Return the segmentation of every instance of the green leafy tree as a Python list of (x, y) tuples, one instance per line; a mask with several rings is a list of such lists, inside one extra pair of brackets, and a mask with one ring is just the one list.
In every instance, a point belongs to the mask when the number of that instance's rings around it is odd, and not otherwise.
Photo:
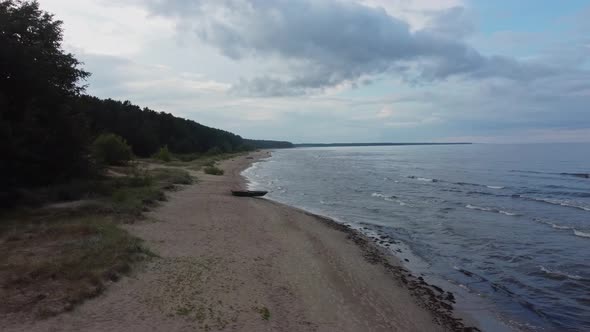
[(0, 182), (4, 184), (0, 190), (10, 191), (14, 187), (40, 185), (64, 180), (87, 171), (86, 149), (88, 140), (85, 118), (69, 105), (71, 98), (81, 93), (85, 87), (78, 83), (90, 74), (79, 68), (81, 64), (72, 54), (64, 52), (61, 46), (62, 38), (62, 22), (54, 19), (53, 15), (42, 11), (37, 1), (26, 1), (0, 0), (0, 149), (2, 153), (2, 160), (0, 164)]
[(132, 152), (131, 148), (123, 138), (117, 135), (110, 133), (106, 134), (103, 134), (96, 138), (92, 145), (92, 154), (97, 162), (102, 165), (123, 165), (128, 163), (132, 158)]

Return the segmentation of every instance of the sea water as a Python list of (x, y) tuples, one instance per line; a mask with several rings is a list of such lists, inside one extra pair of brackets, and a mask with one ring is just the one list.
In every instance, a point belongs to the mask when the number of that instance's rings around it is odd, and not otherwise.
[(418, 260), (421, 272), (448, 282), (492, 304), (487, 310), (496, 311), (506, 322), (520, 329), (545, 331), (562, 330), (590, 331), (590, 144), (554, 144), (498, 145), (475, 144), (470, 145), (313, 148), (301, 148), (273, 151), (271, 158), (255, 164), (244, 173), (254, 189), (269, 190), (268, 198), (334, 218), (368, 234), (386, 234), (395, 240), (397, 253), (402, 253), (402, 248)]

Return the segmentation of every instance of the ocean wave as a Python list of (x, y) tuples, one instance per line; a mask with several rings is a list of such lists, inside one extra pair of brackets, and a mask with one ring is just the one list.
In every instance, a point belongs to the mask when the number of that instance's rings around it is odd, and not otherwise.
[(550, 224), (552, 228), (557, 229), (567, 230), (568, 229), (572, 229), (572, 227), (568, 226), (559, 225), (555, 224)]
[(412, 176), (408, 176), (408, 178), (413, 179), (420, 181), (429, 182), (438, 182), (441, 180), (428, 178), (422, 177)]
[(576, 230), (577, 229), (573, 229), (574, 235), (575, 235), (579, 237), (590, 238), (590, 233), (588, 233)]
[(556, 224), (552, 222), (535, 218), (533, 220), (549, 226), (550, 226), (555, 229), (564, 230), (570, 230), (574, 228), (570, 226), (568, 226)]
[(489, 211), (489, 212), (493, 211), (493, 209), (484, 207), (480, 207), (469, 204), (465, 206), (466, 208), (476, 210), (485, 211)]
[(582, 178), (590, 179), (590, 173), (581, 173), (561, 172), (546, 172), (540, 171), (520, 170), (511, 170), (511, 172), (521, 173), (532, 174), (540, 174), (553, 175), (557, 175)]
[(505, 187), (503, 186), (498, 186), (481, 184), (465, 182), (454, 182), (453, 184), (462, 186), (466, 186), (483, 187), (490, 189), (494, 189), (498, 190), (501, 189), (505, 189)]
[(385, 195), (380, 193), (372, 193), (372, 195), (370, 196), (375, 197), (382, 198), (386, 200), (392, 200), (398, 197), (392, 195), (392, 196)]
[(409, 204), (399, 199), (398, 198), (398, 197), (393, 195), (389, 196), (381, 193), (372, 193), (372, 195), (370, 196), (380, 198), (386, 201), (392, 202), (396, 202), (397, 203), (401, 206), (410, 206)]
[(501, 210), (498, 210), (498, 213), (510, 216), (516, 216), (519, 214), (514, 213)]
[(492, 189), (496, 190), (505, 189), (505, 186), (491, 185), (482, 184), (465, 182), (452, 182), (434, 178), (430, 178), (422, 177), (412, 175), (407, 177), (407, 178), (426, 182), (432, 182), (436, 183), (438, 182), (443, 183), (447, 183), (462, 186), (470, 186), (484, 188)]
[(518, 214), (516, 213), (506, 211), (498, 209), (485, 207), (481, 207), (469, 204), (465, 206), (466, 208), (476, 210), (490, 212), (498, 213), (503, 214), (509, 216), (518, 216)]
[(560, 173), (560, 175), (571, 176), (575, 177), (582, 178), (590, 179), (590, 173), (567, 173), (563, 172), (565, 173)]
[(579, 237), (586, 238), (590, 238), (590, 233), (586, 232), (583, 232), (576, 229), (574, 227), (556, 224), (551, 222), (537, 219), (534, 219), (539, 222), (550, 226), (555, 229), (562, 230), (572, 230), (574, 235)]
[(534, 201), (546, 203), (554, 205), (559, 205), (561, 206), (574, 208), (586, 211), (590, 211), (590, 207), (586, 206), (581, 203), (569, 200), (565, 200), (548, 198), (540, 198), (521, 195), (514, 195), (511, 197), (517, 198), (521, 198)]
[(554, 276), (562, 278), (567, 278), (575, 280), (580, 280), (584, 278), (582, 276), (570, 274), (556, 270), (551, 270), (543, 266), (539, 266), (540, 270), (545, 273), (551, 276)]

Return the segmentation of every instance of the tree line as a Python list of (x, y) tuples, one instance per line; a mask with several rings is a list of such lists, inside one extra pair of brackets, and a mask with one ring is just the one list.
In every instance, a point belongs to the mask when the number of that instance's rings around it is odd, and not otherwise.
[(164, 147), (177, 154), (214, 152), (229, 152), (249, 150), (259, 148), (278, 148), (293, 147), (290, 142), (248, 140), (229, 132), (208, 127), (191, 120), (176, 117), (171, 114), (138, 107), (127, 101), (123, 102), (83, 95), (86, 87), (83, 83), (89, 76), (75, 56), (62, 50), (63, 24), (51, 14), (41, 10), (38, 1), (0, 0), (0, 156), (0, 191), (6, 193), (16, 188), (46, 185), (65, 181), (73, 177), (88, 176), (93, 170), (89, 144), (100, 134), (113, 133), (125, 139), (137, 156), (148, 157)]

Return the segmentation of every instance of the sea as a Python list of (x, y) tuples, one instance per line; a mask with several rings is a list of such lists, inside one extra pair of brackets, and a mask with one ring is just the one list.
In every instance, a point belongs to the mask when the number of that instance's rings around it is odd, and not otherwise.
[(590, 144), (474, 144), (466, 145), (295, 148), (273, 151), (271, 157), (256, 163), (243, 172), (252, 189), (269, 190), (269, 199), (332, 218), (375, 239), (376, 243), (397, 256), (412, 272), (424, 276), (426, 280), (460, 294), (459, 310), (473, 316), (491, 315), (512, 329), (524, 331), (590, 331)]

